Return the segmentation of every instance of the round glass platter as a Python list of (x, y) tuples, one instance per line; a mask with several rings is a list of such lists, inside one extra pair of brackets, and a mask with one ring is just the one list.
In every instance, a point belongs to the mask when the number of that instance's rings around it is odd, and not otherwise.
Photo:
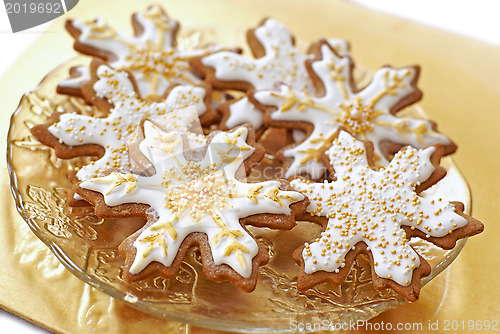
[[(12, 189), (18, 210), (33, 231), (74, 275), (115, 298), (141, 310), (159, 317), (214, 329), (241, 332), (291, 332), (291, 321), (315, 323), (324, 321), (345, 322), (369, 319), (388, 309), (396, 307), (406, 301), (390, 290), (377, 291), (373, 288), (368, 257), (358, 256), (346, 282), (338, 286), (323, 284), (302, 293), (298, 292), (296, 284), (299, 267), (293, 262), (291, 254), (296, 248), (320, 233), (320, 226), (303, 221), (290, 231), (275, 231), (250, 227), (252, 234), (268, 249), (271, 261), (261, 268), (256, 290), (248, 294), (228, 283), (214, 283), (206, 279), (202, 271), (198, 250), (189, 251), (176, 276), (169, 279), (154, 277), (128, 284), (123, 279), (124, 260), (116, 250), (121, 241), (141, 227), (144, 221), (139, 219), (102, 220), (95, 216), (90, 208), (68, 208), (65, 203), (71, 188), (67, 175), (73, 168), (89, 162), (88, 158), (61, 160), (55, 157), (53, 150), (40, 144), (29, 132), (30, 126), (45, 122), (54, 110), (94, 115), (96, 111), (79, 99), (56, 94), (55, 86), (65, 78), (70, 67), (89, 60), (78, 58), (64, 64), (49, 74), (38, 87), (23, 97), (18, 109), (12, 117), (8, 138), (8, 162)], [(471, 207), (468, 187), (450, 158), (444, 158), (442, 164), (448, 171), (448, 175), (436, 185), (424, 192), (423, 196), (431, 195), (464, 202), (468, 211)], [(444, 251), (420, 239), (412, 239), (412, 245), (433, 266), (432, 274), (421, 281), (423, 286), (446, 268), (456, 258), (466, 241), (461, 240), (453, 250)], [(422, 112), (417, 106), (402, 112), (422, 116)], [(260, 167), (275, 167), (273, 159), (266, 159)], [(249, 180), (257, 180), (256, 173)]]

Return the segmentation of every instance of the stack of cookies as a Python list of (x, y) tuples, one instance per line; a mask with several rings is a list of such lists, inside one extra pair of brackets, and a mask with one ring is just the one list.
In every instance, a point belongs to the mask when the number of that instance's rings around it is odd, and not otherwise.
[[(118, 248), (126, 263), (125, 280), (133, 281), (152, 276), (174, 276), (188, 250), (195, 247), (200, 251), (205, 275), (214, 282), (228, 281), (249, 293), (255, 289), (260, 267), (269, 261), (268, 251), (252, 235), (247, 226), (280, 230), (293, 229), (298, 220), (321, 224), (323, 231), (315, 240), (307, 240), (292, 254), (297, 266), (297, 288), (305, 290), (324, 282), (340, 284), (347, 278), (357, 254), (365, 254), (370, 259), (373, 285), (378, 289), (390, 288), (411, 302), (418, 299), (422, 277), (430, 275), (431, 267), (410, 244), (410, 238), (420, 238), (445, 249), (453, 248), (457, 240), (480, 233), (484, 225), (463, 212), (463, 204), (444, 198), (421, 197), (421, 193), (441, 180), (447, 172), (440, 165), (441, 156), (454, 153), (457, 145), (438, 131), (435, 122), (424, 119), (399, 116), (399, 111), (417, 102), (423, 96), (417, 87), (419, 66), (399, 68), (384, 67), (375, 72), (368, 84), (358, 88), (348, 42), (336, 39), (319, 39), (304, 53), (295, 46), (294, 37), (284, 25), (272, 19), (265, 19), (255, 28), (247, 31), (247, 40), (254, 57), (243, 55), (240, 48), (208, 44), (200, 48), (185, 50), (175, 46), (180, 24), (169, 17), (160, 6), (152, 6), (132, 16), (134, 36), (122, 35), (100, 19), (89, 21), (69, 20), (66, 27), (73, 38), (75, 50), (93, 57), (92, 65), (73, 67), (67, 79), (59, 84), (58, 93), (79, 97), (100, 111), (96, 116), (54, 111), (48, 123), (36, 125), (30, 130), (40, 142), (53, 148), (57, 156), (64, 159), (85, 156), (96, 158), (68, 175), (74, 190), (67, 202), (71, 206), (91, 206), (100, 218), (143, 217), (147, 220), (142, 228), (125, 239)], [(251, 183), (246, 178), (265, 158), (278, 162), (282, 168), (276, 177)]]

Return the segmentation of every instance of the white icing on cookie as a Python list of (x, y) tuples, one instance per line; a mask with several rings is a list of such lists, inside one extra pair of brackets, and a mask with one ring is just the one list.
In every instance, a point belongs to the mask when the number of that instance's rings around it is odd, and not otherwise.
[(273, 19), (267, 19), (263, 24), (254, 30), (254, 34), (265, 50), (265, 56), (255, 59), (249, 58), (233, 52), (223, 51), (219, 52), (203, 57), (202, 61), (203, 65), (211, 67), (215, 69), (215, 75), (217, 79), (225, 81), (241, 81), (249, 83), (257, 90), (266, 89), (270, 89), (275, 82), (285, 82), (301, 90), (309, 90), (313, 89), (312, 84), (308, 76), (304, 63), (308, 56), (299, 51), (294, 45), (293, 41), (293, 37), (290, 32), (285, 26)]
[[(71, 25), (82, 33), (76, 40), (80, 44), (109, 56), (108, 64), (118, 70), (126, 70), (132, 73), (137, 84), (139, 93), (142, 98), (155, 99), (160, 98), (171, 83), (188, 84), (200, 83), (200, 79), (193, 74), (187, 61), (190, 57), (202, 55), (221, 50), (221, 47), (211, 46), (189, 50), (180, 50), (175, 47), (175, 38), (179, 25), (177, 21), (171, 19), (159, 5), (153, 5), (144, 11), (135, 14), (134, 18), (142, 31), (139, 36), (132, 37), (117, 32), (99, 17), (93, 21), (84, 22), (77, 20), (72, 20)], [(78, 83), (70, 80), (70, 82), (65, 81), (61, 85), (76, 84)], [(79, 81), (88, 81), (88, 77), (82, 76)]]
[[(133, 174), (150, 175), (154, 174), (154, 167), (150, 161), (141, 153), (139, 147), (145, 138), (141, 128), (137, 128), (130, 136), (127, 141), (127, 146)], [(207, 144), (207, 136), (203, 134), (203, 131), (199, 122), (194, 122), (197, 124), (190, 124), (189, 131), (183, 132), (182, 134), (187, 141), (189, 148), (192, 150), (199, 148)], [(150, 118), (146, 121), (153, 123), (155, 127), (161, 129), (155, 135), (156, 137), (161, 138), (164, 132), (179, 132), (183, 130), (178, 128), (172, 127), (171, 117), (168, 115), (164, 115), (153, 118)], [(190, 118), (194, 120), (198, 119), (196, 108), (194, 106), (190, 106), (176, 111), (176, 113), (185, 116), (186, 120)]]
[[(273, 19), (267, 19), (263, 24), (254, 30), (254, 35), (265, 49), (265, 54), (262, 58), (252, 59), (233, 52), (223, 51), (206, 56), (202, 60), (203, 65), (215, 68), (215, 77), (220, 80), (246, 82), (252, 85), (255, 90), (272, 89), (275, 83), (279, 82), (288, 84), (298, 90), (309, 92), (313, 92), (314, 88), (305, 67), (305, 61), (313, 56), (303, 53), (295, 47), (292, 34), (286, 26)], [(228, 129), (244, 123), (250, 123), (257, 129), (262, 126), (263, 115), (253, 107), (245, 96), (241, 101), (229, 106), (230, 115), (225, 125)], [(348, 53), (349, 49), (348, 43), (339, 39), (329, 39), (333, 46), (341, 52)]]
[(350, 47), (349, 43), (345, 40), (337, 38), (330, 38), (326, 40), (326, 41), (335, 52), (339, 55), (344, 57), (346, 56), (350, 56)]
[(81, 89), (82, 85), (90, 79), (90, 72), (87, 66), (78, 66), (73, 68), (73, 71), (72, 76), (61, 82), (57, 85), (60, 87), (68, 89)]
[(259, 129), (262, 126), (264, 114), (256, 108), (254, 104), (249, 101), (247, 97), (245, 97), (229, 105), (229, 118), (226, 120), (225, 125), (228, 128), (232, 128), (242, 124), (247, 123), (251, 124), (255, 129)]
[(126, 144), (129, 137), (139, 125), (143, 118), (163, 116), (170, 128), (187, 131), (194, 120), (192, 113), (178, 113), (178, 110), (191, 106), (195, 107), (198, 116), (202, 115), (207, 109), (204, 103), (206, 92), (204, 88), (195, 86), (177, 86), (173, 88), (165, 100), (157, 102), (140, 101), (126, 72), (116, 71), (105, 65), (101, 65), (97, 70), (98, 81), (96, 81), (93, 88), (98, 97), (106, 98), (113, 106), (107, 118), (98, 118), (72, 113), (68, 113), (60, 115), (60, 121), (49, 127), (49, 131), (63, 143), (67, 145), (74, 146), (85, 144), (98, 144), (105, 148), (105, 153), (103, 157), (91, 164), (82, 167), (76, 175), (79, 180), (84, 180), (94, 177), (102, 176), (105, 171), (111, 168), (129, 171), (131, 167), (128, 156)]
[[(268, 19), (254, 30), (254, 35), (264, 48), (265, 56), (255, 59), (251, 59), (236, 53), (225, 51), (215, 53), (202, 58), (203, 65), (215, 68), (215, 78), (224, 81), (231, 81), (246, 82), (252, 85), (255, 90), (263, 90), (272, 89), (276, 83), (285, 83), (296, 89), (310, 93), (314, 92), (314, 88), (305, 66), (306, 59), (312, 59), (313, 55), (303, 53), (295, 47), (292, 34), (286, 26), (273, 19)], [(230, 115), (225, 125), (228, 129), (245, 123), (250, 123), (258, 130), (263, 124), (263, 115), (244, 97), (240, 102), (234, 103), (229, 106)], [(341, 54), (349, 54), (349, 44), (343, 39), (327, 39), (328, 44)]]
[(247, 144), (248, 129), (243, 127), (230, 132), (223, 132), (216, 134), (208, 146), (204, 157), (200, 162), (186, 160), (183, 151), (185, 138), (178, 132), (163, 133), (150, 122), (144, 122), (145, 139), (141, 144), (141, 150), (154, 164), (156, 171), (155, 175), (148, 177), (125, 174), (113, 173), (105, 177), (82, 182), (80, 187), (99, 192), (104, 195), (105, 204), (112, 206), (127, 203), (139, 203), (148, 204), (156, 212), (157, 220), (149, 224), (141, 233), (133, 244), (137, 252), (130, 270), (132, 274), (140, 273), (150, 262), (156, 261), (168, 267), (172, 264), (184, 239), (192, 232), (201, 232), (207, 235), (215, 265), (227, 264), (243, 277), (248, 278), (252, 272), (252, 259), (258, 254), (258, 246), (256, 242), (240, 224), (239, 219), (260, 213), (291, 214), (290, 205), (305, 198), (299, 192), (278, 190), (282, 183), (278, 181), (269, 181), (257, 183), (246, 183), (235, 178), (235, 174), (243, 168), (244, 160), (251, 156), (255, 149)]
[(286, 177), (301, 174), (308, 174), (316, 180), (324, 174), (325, 167), (319, 160), (320, 151), (328, 147), (339, 127), (343, 127), (358, 138), (371, 141), (374, 145), (377, 165), (386, 165), (388, 162), (382, 152), (381, 145), (385, 141), (422, 148), (437, 143), (445, 145), (450, 144), (449, 138), (432, 130), (432, 123), (426, 120), (397, 117), (390, 112), (402, 102), (418, 92), (414, 84), (418, 76), (418, 70), (413, 67), (398, 69), (384, 67), (375, 73), (370, 84), (358, 92), (351, 87), (352, 77), (350, 57), (340, 57), (325, 43), (321, 48), (322, 59), (314, 62), (311, 67), (325, 87), (325, 96), (317, 97), (282, 84), (278, 90), (255, 92), (254, 97), (260, 103), (278, 108), (270, 114), (273, 121), (302, 122), (312, 123), (314, 128), (311, 134), (301, 143), (284, 151), (284, 156), (294, 159), (286, 173)]
[(333, 145), (326, 153), (335, 171), (336, 181), (331, 182), (317, 183), (302, 179), (296, 179), (291, 182), (292, 186), (312, 200), (306, 211), (312, 215), (328, 217), (328, 224), (326, 229), (316, 241), (306, 245), (302, 254), (305, 264), (305, 272), (309, 274), (319, 271), (335, 272), (344, 267), (345, 255), (360, 242), (364, 242), (373, 256), (375, 274), (381, 277), (391, 279), (403, 286), (408, 286), (411, 282), (413, 270), (420, 265), (419, 257), (410, 245), (405, 233), (401, 226), (405, 225), (423, 232), (429, 237), (444, 237), (456, 229), (466, 225), (468, 221), (454, 211), (454, 205), (436, 198), (422, 198), (415, 192), (415, 188), (430, 177), (435, 169), (429, 159), (436, 149), (432, 147), (420, 150), (410, 147), (398, 152), (388, 166), (378, 171), (371, 169), (368, 164), (364, 144), (345, 131), (341, 131), (337, 139), (333, 140)]

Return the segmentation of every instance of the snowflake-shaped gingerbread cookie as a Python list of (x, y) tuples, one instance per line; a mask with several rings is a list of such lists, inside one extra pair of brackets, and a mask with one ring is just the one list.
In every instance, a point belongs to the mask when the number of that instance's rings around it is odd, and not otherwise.
[[(210, 90), (207, 86), (177, 85), (169, 90), (165, 99), (157, 102), (152, 102), (140, 99), (127, 72), (118, 71), (98, 62), (94, 62), (91, 67), (92, 71), (92, 79), (83, 88), (89, 100), (101, 109), (109, 112), (106, 117), (100, 118), (72, 113), (55, 114), (49, 123), (36, 126), (32, 128), (32, 132), (41, 142), (54, 148), (58, 156), (62, 158), (69, 158), (85, 155), (102, 155), (98, 160), (79, 169), (76, 176), (80, 181), (95, 177), (103, 176), (105, 172), (111, 168), (126, 171), (131, 169), (127, 147), (127, 141), (143, 119), (160, 117), (167, 124), (169, 129), (188, 131), (193, 123), (211, 120), (216, 112), (209, 106)], [(197, 114), (186, 112), (190, 106), (195, 108)]]
[(410, 237), (419, 237), (446, 249), (453, 248), (457, 239), (473, 235), (482, 231), (483, 225), (478, 221), (463, 213), (463, 204), (456, 202), (449, 202), (441, 198), (424, 198), (418, 194), (435, 183), (446, 174), (438, 164), (442, 153), (442, 146), (431, 146), (421, 150), (409, 146), (397, 153), (387, 167), (377, 170), (372, 169), (372, 145), (366, 146), (347, 132), (341, 131), (324, 157), (331, 166), (331, 171), (336, 177), (336, 181), (317, 183), (304, 179), (295, 179), (290, 183), (294, 188), (310, 198), (311, 202), (307, 209), (314, 221), (319, 219), (325, 228), (319, 237), (296, 251), (293, 256), (303, 269), (298, 282), (299, 288), (305, 289), (324, 281), (340, 284), (346, 277), (357, 254), (366, 252), (371, 259), (373, 281), (376, 288), (390, 287), (409, 300), (417, 300), (420, 288), (420, 278), (430, 273), (430, 266), (410, 245)]
[(387, 157), (402, 146), (409, 145), (420, 148), (438, 143), (444, 145), (446, 154), (453, 152), (457, 147), (447, 137), (435, 131), (435, 124), (428, 120), (398, 117), (396, 112), (420, 99), (421, 93), (416, 86), (419, 74), (419, 67), (407, 67), (400, 69), (385, 67), (377, 71), (368, 85), (360, 90), (355, 89), (352, 71), (354, 66), (348, 56), (340, 56), (325, 42), (320, 48), (320, 54), (316, 60), (308, 62), (308, 69), (320, 95), (315, 96), (287, 85), (281, 85), (277, 90), (260, 91), (253, 93), (250, 97), (260, 109), (266, 112), (266, 123), (269, 125), (304, 130), (307, 134), (305, 139), (284, 149), (277, 154), (278, 159), (284, 160), (287, 178), (294, 175), (308, 175), (314, 179), (320, 179), (327, 169), (320, 161), (320, 153), (330, 145), (336, 133), (341, 126), (359, 139), (371, 141), (374, 146), (376, 163), (380, 166), (386, 165), (388, 161)]
[[(307, 200), (300, 192), (286, 190), (287, 181), (268, 181), (256, 183), (247, 183), (238, 179), (252, 161), (260, 160), (263, 155), (262, 149), (257, 150), (253, 146), (255, 138), (253, 131), (246, 127), (240, 127), (230, 132), (213, 133), (202, 160), (190, 160), (185, 157), (186, 139), (180, 132), (163, 132), (150, 122), (144, 122), (145, 139), (140, 145), (142, 153), (154, 164), (156, 174), (147, 177), (113, 172), (107, 176), (82, 182), (78, 191), (86, 200), (97, 204), (96, 213), (118, 206), (125, 207), (125, 215), (130, 215), (132, 203), (146, 204), (153, 210), (142, 208), (138, 214), (148, 215), (148, 223), (140, 230), (125, 241), (120, 247), (127, 257), (128, 278), (133, 279), (146, 269), (157, 268), (161, 263), (167, 276), (175, 273), (186, 251), (193, 245), (198, 245), (202, 254), (204, 271), (210, 279), (217, 281), (230, 281), (247, 291), (254, 290), (259, 265), (267, 261), (267, 254), (243, 226), (247, 224), (275, 228), (290, 229), (295, 223), (294, 217), (304, 212)], [(96, 192), (102, 194), (96, 199)]]
[[(162, 97), (169, 85), (173, 83), (194, 85), (200, 83), (200, 79), (192, 73), (188, 61), (189, 57), (204, 55), (220, 50), (220, 47), (210, 46), (188, 50), (183, 50), (176, 47), (176, 36), (179, 29), (179, 23), (168, 16), (161, 6), (153, 5), (143, 11), (136, 13), (132, 16), (132, 24), (135, 34), (134, 36), (125, 35), (115, 30), (100, 18), (91, 21), (67, 20), (66, 27), (75, 40), (74, 48), (78, 51), (101, 59), (117, 70), (126, 70), (132, 74), (138, 87), (138, 93), (142, 99), (156, 100)], [(80, 95), (81, 85), (90, 79), (88, 68), (84, 66), (79, 66), (72, 69), (70, 78), (62, 82), (58, 87), (58, 92), (76, 95)]]
[[(220, 51), (204, 56), (192, 58), (190, 62), (195, 70), (205, 76), (208, 82), (217, 88), (243, 90), (243, 91), (254, 90), (272, 89), (276, 83), (285, 83), (299, 90), (313, 93), (314, 86), (306, 70), (305, 61), (311, 58), (310, 54), (301, 52), (295, 45), (294, 37), (286, 26), (275, 20), (269, 18), (262, 21), (258, 27), (247, 32), (247, 41), (255, 58), (249, 58), (232, 51)], [(263, 114), (245, 97), (236, 101), (231, 101), (221, 107), (223, 117), (221, 121), (221, 128), (228, 129), (244, 123), (252, 124), (257, 130), (262, 126)], [(341, 53), (348, 53), (349, 47), (346, 41), (338, 39), (331, 39), (326, 42)], [(310, 49), (314, 49), (314, 44)]]

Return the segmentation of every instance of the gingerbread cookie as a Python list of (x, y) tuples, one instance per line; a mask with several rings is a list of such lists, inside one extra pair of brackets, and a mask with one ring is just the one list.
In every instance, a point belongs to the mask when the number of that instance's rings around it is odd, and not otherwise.
[(286, 85), (281, 85), (277, 90), (257, 91), (248, 96), (262, 110), (266, 112), (266, 120), (267, 125), (304, 130), (308, 136), (299, 143), (286, 147), (276, 156), (284, 162), (287, 177), (295, 175), (308, 175), (314, 179), (319, 179), (324, 175), (326, 168), (319, 159), (321, 151), (330, 145), (339, 127), (344, 127), (357, 138), (371, 141), (374, 145), (376, 165), (381, 166), (388, 164), (389, 156), (402, 146), (409, 145), (420, 148), (438, 143), (444, 146), (446, 154), (454, 152), (457, 146), (449, 139), (435, 130), (435, 124), (428, 120), (398, 117), (396, 113), (403, 108), (419, 100), (422, 94), (416, 86), (420, 69), (416, 66), (397, 69), (385, 67), (377, 71), (368, 85), (360, 90), (356, 90), (352, 74), (353, 64), (349, 57), (337, 55), (328, 44), (324, 43), (320, 47), (321, 52), (316, 60), (308, 62), (308, 70), (320, 95), (314, 96)]
[[(192, 58), (190, 62), (194, 70), (205, 76), (207, 81), (216, 88), (225, 89), (235, 89), (244, 91), (270, 89), (278, 82), (285, 83), (301, 91), (314, 92), (314, 87), (305, 67), (305, 61), (311, 58), (310, 54), (301, 52), (295, 45), (294, 37), (286, 26), (273, 19), (264, 19), (258, 27), (247, 32), (247, 41), (255, 58), (253, 59), (243, 56), (234, 52), (222, 51), (205, 56)], [(220, 108), (223, 117), (219, 126), (223, 129), (228, 129), (244, 123), (252, 124), (257, 130), (263, 125), (263, 114), (250, 103), (246, 97), (236, 101), (232, 101)], [(343, 53), (348, 53), (349, 46), (346, 42), (338, 39), (331, 39), (332, 46)], [(312, 44), (311, 49), (316, 49), (316, 44)]]
[(241, 180), (252, 163), (259, 161), (263, 156), (262, 148), (255, 146), (255, 135), (250, 128), (240, 127), (230, 132), (218, 132), (211, 135), (203, 159), (196, 161), (186, 159), (183, 153), (186, 148), (186, 140), (180, 132), (162, 133), (153, 123), (145, 122), (144, 127), (145, 139), (140, 145), (141, 152), (154, 164), (155, 174), (147, 177), (113, 172), (107, 176), (81, 182), (78, 193), (96, 206), (96, 214), (103, 216), (136, 215), (148, 216), (148, 223), (119, 247), (126, 258), (126, 279), (133, 280), (152, 273), (168, 276), (175, 274), (187, 250), (197, 244), (202, 254), (204, 273), (215, 282), (230, 281), (246, 291), (252, 291), (256, 283), (259, 266), (267, 262), (267, 253), (253, 238), (243, 225), (248, 224), (256, 226), (285, 229), (295, 226), (295, 217), (303, 213), (308, 202), (305, 196), (295, 191), (289, 191), (286, 181), (268, 181), (256, 183), (247, 183)]
[[(193, 85), (199, 84), (201, 80), (191, 72), (188, 62), (189, 57), (204, 55), (224, 49), (214, 45), (188, 50), (182, 50), (176, 47), (176, 36), (179, 29), (179, 23), (168, 16), (161, 6), (154, 5), (141, 12), (135, 13), (132, 17), (132, 25), (135, 34), (131, 37), (116, 31), (100, 18), (90, 21), (68, 20), (65, 27), (75, 40), (74, 48), (81, 53), (96, 57), (101, 59), (117, 70), (126, 70), (132, 74), (137, 85), (139, 95), (141, 99), (156, 100), (162, 96), (166, 90), (172, 83)], [(69, 79), (62, 82), (58, 87), (58, 92), (67, 94), (78, 95), (83, 83), (90, 79), (84, 66), (80, 66), (73, 70)]]
[(336, 181), (316, 183), (305, 179), (295, 179), (290, 183), (294, 188), (310, 198), (311, 202), (307, 209), (311, 217), (326, 228), (317, 239), (306, 244), (294, 253), (294, 258), (301, 266), (301, 273), (298, 280), (298, 289), (306, 289), (325, 281), (340, 284), (346, 277), (357, 254), (366, 253), (371, 260), (373, 283), (377, 289), (389, 287), (411, 301), (417, 300), (420, 289), (420, 278), (430, 274), (430, 266), (410, 245), (410, 238), (419, 237), (446, 249), (454, 248), (456, 240), (480, 233), (483, 229), (482, 223), (463, 213), (463, 204), (456, 202), (448, 202), (440, 198), (424, 198), (419, 193), (439, 181), (446, 173), (439, 165), (443, 147), (437, 145), (418, 150), (412, 147), (406, 147), (397, 153), (387, 167), (377, 170), (373, 169), (373, 146), (364, 144), (345, 131), (341, 131), (332, 141), (332, 146), (323, 157), (335, 176)]
[(194, 106), (201, 122), (208, 122), (214, 117), (215, 112), (210, 106), (210, 88), (207, 86), (177, 85), (168, 90), (165, 98), (157, 102), (150, 102), (140, 99), (136, 91), (134, 82), (127, 72), (120, 72), (98, 62), (94, 62), (91, 67), (92, 79), (83, 87), (83, 91), (89, 101), (103, 110), (110, 111), (104, 119), (71, 113), (55, 114), (49, 123), (36, 126), (31, 129), (32, 133), (43, 143), (54, 148), (58, 156), (62, 158), (71, 158), (77, 156), (94, 155), (101, 156), (98, 160), (81, 168), (76, 175), (79, 180), (84, 180), (94, 177), (103, 176), (108, 169), (113, 168), (125, 171), (130, 171), (131, 165), (128, 155), (126, 144), (129, 137), (140, 123), (143, 118), (153, 118), (157, 116), (164, 116), (169, 122), (171, 128), (186, 130), (190, 127), (193, 121), (190, 113), (178, 113), (177, 111), (189, 106)]

